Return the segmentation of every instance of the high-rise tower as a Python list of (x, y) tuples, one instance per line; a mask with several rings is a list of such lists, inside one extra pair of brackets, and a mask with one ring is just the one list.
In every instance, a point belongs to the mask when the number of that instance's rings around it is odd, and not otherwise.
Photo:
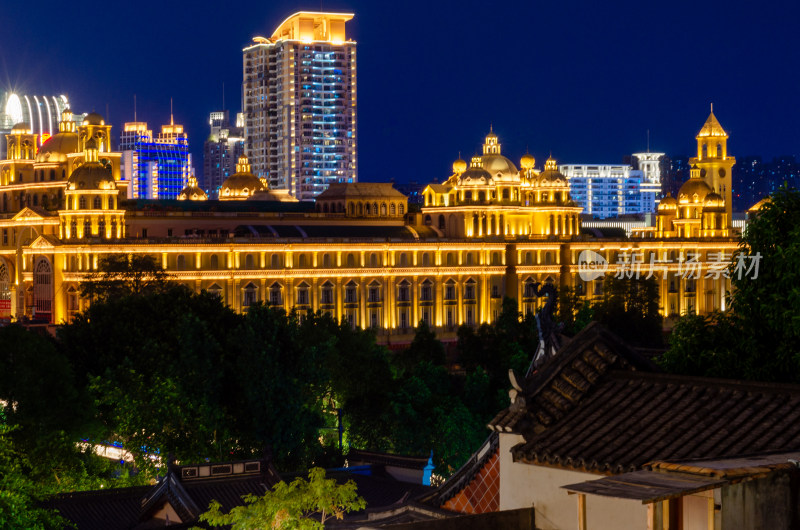
[(713, 191), (721, 196), (724, 200), (727, 219), (731, 220), (732, 206), (731, 178), (732, 168), (735, 163), (735, 157), (729, 156), (727, 152), (727, 145), (728, 135), (722, 127), (714, 114), (712, 105), (710, 114), (705, 123), (696, 137), (697, 143), (697, 156), (690, 159), (690, 166), (700, 170), (700, 176)]
[(243, 51), (243, 110), (245, 121), (245, 149), (255, 176), (267, 179), (271, 189), (285, 189), (300, 200), (312, 199), (334, 182), (357, 182), (356, 91), (356, 43), (346, 37), (345, 23), (353, 18), (353, 14), (309, 12), (298, 12), (287, 18), (269, 38), (257, 37)]

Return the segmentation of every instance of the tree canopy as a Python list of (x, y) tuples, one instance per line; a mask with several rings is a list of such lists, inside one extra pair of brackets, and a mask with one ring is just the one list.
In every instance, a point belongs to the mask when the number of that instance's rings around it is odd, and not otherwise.
[(800, 351), (796, 348), (800, 338), (800, 321), (797, 310), (800, 303), (800, 191), (782, 185), (748, 222), (740, 241), (739, 254), (732, 256), (728, 272), (733, 287), (728, 300), (729, 312), (705, 316), (688, 315), (677, 322), (672, 333), (669, 349), (660, 362), (668, 371), (685, 374), (767, 381), (800, 383)]

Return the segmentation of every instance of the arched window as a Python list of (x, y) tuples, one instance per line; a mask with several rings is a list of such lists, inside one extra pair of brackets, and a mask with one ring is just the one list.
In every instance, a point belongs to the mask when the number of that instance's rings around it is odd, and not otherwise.
[(33, 194), (33, 204), (34, 206), (38, 206), (38, 195)]
[(449, 251), (446, 255), (446, 265), (449, 266), (454, 266), (455, 264), (455, 254)]
[(373, 203), (372, 207), (372, 211), (373, 215), (377, 216), (379, 211), (378, 209), (378, 205), (377, 203)]
[(369, 215), (371, 214), (371, 207), (369, 203), (366, 203), (364, 206), (364, 214), (368, 216)]
[(354, 255), (351, 253), (347, 255), (346, 262), (347, 267), (351, 268), (355, 266), (355, 260)]
[(355, 215), (355, 205), (352, 203), (350, 203), (349, 206), (349, 213), (351, 216)]
[(422, 266), (430, 266), (430, 257), (428, 253), (426, 252), (425, 251), (422, 255)]
[(379, 266), (379, 258), (377, 254), (375, 253), (371, 253), (370, 256), (370, 267), (374, 268)]
[(98, 236), (101, 237), (106, 237), (106, 230), (105, 219), (101, 217), (98, 221)]
[(185, 270), (186, 268), (186, 260), (185, 256), (181, 254), (177, 256), (176, 265), (176, 270), (181, 271)]
[(298, 268), (299, 268), (303, 269), (307, 267), (306, 258), (305, 254), (300, 254), (298, 258)]
[(405, 208), (403, 204), (400, 204), (398, 208), (399, 212), (399, 215), (404, 215), (404, 212)]
[(49, 262), (44, 258), (40, 258), (37, 262), (34, 268), (34, 281), (33, 292), (34, 318), (50, 321), (52, 314), (52, 302), (53, 294), (52, 285), (53, 281), (52, 276), (52, 270)]
[(97, 210), (101, 209), (101, 199), (99, 196), (95, 196), (93, 200), (93, 209)]
[(430, 226), (432, 223), (432, 219), (430, 215), (425, 215), (424, 220), (424, 224), (428, 226)]
[(446, 225), (445, 216), (440, 214), (438, 217), (438, 227), (440, 230), (444, 230)]
[(78, 205), (78, 209), (85, 209), (87, 208), (87, 204), (86, 197), (84, 196), (80, 196)]
[(471, 252), (466, 252), (465, 261), (466, 265), (468, 266), (472, 266), (473, 264), (473, 256)]
[(111, 222), (111, 232), (110, 237), (112, 238), (116, 238), (117, 236), (117, 223), (116, 218), (112, 217)]
[(280, 268), (280, 255), (278, 254), (272, 254), (270, 264), (271, 262), (271, 267), (272, 269), (276, 269)]
[(532, 253), (530, 252), (525, 252), (524, 263), (527, 265), (532, 265), (533, 263)]
[(254, 258), (252, 254), (247, 254), (245, 258), (245, 269), (250, 270), (254, 269)]
[(53, 169), (52, 168), (49, 172), (49, 177), (50, 181), (54, 181), (56, 176), (55, 170)]
[(86, 237), (91, 237), (92, 233), (91, 224), (90, 218), (89, 220), (88, 218), (84, 220), (84, 229), (83, 236)]
[(387, 207), (385, 203), (382, 203), (380, 207), (380, 215), (382, 216), (386, 216), (387, 214)]
[(323, 268), (327, 269), (331, 267), (331, 258), (329, 254), (325, 253), (322, 260)]
[(361, 203), (358, 203), (357, 210), (357, 214), (358, 216), (362, 216), (363, 214), (363, 208)]
[(209, 268), (212, 270), (217, 270), (219, 267), (219, 259), (217, 255), (213, 253), (210, 257), (209, 264)]
[(395, 216), (396, 214), (396, 208), (395, 203), (391, 203), (390, 208), (390, 214), (391, 216)]
[(406, 253), (405, 252), (401, 252), (399, 256), (399, 265), (403, 267), (408, 266), (408, 257)]

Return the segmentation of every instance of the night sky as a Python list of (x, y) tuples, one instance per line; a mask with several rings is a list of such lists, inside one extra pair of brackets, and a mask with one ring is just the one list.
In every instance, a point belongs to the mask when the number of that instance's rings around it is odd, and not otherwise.
[[(800, 57), (800, 7), (794, 2), (683, 2), (551, 1), (547, 2), (425, 1), (401, 2), (324, 0), (323, 10), (355, 12), (347, 31), (358, 43), (359, 176), (362, 181), (436, 181), (446, 178), (459, 151), (465, 159), (478, 150), (491, 122), (507, 156), (516, 162), (528, 146), (540, 167), (550, 151), (560, 163), (620, 163), (624, 155), (646, 149), (646, 131), (650, 129), (651, 149), (673, 155), (692, 154), (694, 139), (713, 101), (716, 116), (732, 137), (728, 147), (733, 156), (798, 154), (800, 107), (797, 103)], [(75, 112), (107, 111), (117, 136), (124, 121), (133, 121), (133, 94), (138, 97), (138, 118), (157, 130), (169, 120), (169, 98), (173, 96), (175, 121), (186, 125), (198, 175), (202, 172), (202, 144), (208, 133), (208, 112), (221, 108), (224, 82), (226, 107), (234, 114), (241, 107), (242, 49), (256, 35), (268, 36), (284, 18), (297, 10), (320, 10), (320, 1), (268, 1), (52, 2), (3, 2), (0, 12), (0, 86), (29, 94), (68, 94)]]

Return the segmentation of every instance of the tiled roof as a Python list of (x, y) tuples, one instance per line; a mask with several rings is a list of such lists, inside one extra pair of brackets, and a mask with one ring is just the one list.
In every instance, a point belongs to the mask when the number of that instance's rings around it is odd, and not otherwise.
[[(467, 490), (469, 490), (467, 497), (474, 498), (476, 491), (479, 487), (475, 482), (484, 482), (493, 478), (493, 473), (486, 467), (498, 453), (499, 443), (499, 436), (495, 433), (491, 433), (477, 451), (471, 456), (467, 462), (435, 490), (420, 498), (421, 502), (434, 506), (446, 506), (450, 501), (459, 496)], [(456, 508), (456, 511), (465, 511), (451, 505), (449, 509)], [(479, 502), (483, 499), (474, 499)]]
[(528, 436), (544, 431), (569, 414), (605, 373), (615, 369), (656, 371), (656, 367), (648, 360), (637, 353), (599, 323), (592, 323), (560, 349), (558, 353), (537, 371), (521, 383), (521, 387), (511, 391), (514, 398), (510, 407), (502, 411), (487, 425), (496, 432), (516, 433)]
[(321, 201), (344, 198), (353, 199), (377, 199), (381, 198), (396, 199), (408, 199), (405, 195), (395, 189), (391, 183), (361, 183), (338, 183), (330, 184), (327, 190), (318, 195), (316, 200)]
[(727, 458), (773, 451), (800, 451), (800, 386), (752, 383), (626, 371), (611, 371), (602, 375), (591, 391), (584, 396), (552, 427), (536, 434), (526, 436), (525, 442), (514, 447), (512, 453), (515, 460), (535, 464), (553, 465), (592, 472), (617, 473), (636, 470), (651, 461)]

